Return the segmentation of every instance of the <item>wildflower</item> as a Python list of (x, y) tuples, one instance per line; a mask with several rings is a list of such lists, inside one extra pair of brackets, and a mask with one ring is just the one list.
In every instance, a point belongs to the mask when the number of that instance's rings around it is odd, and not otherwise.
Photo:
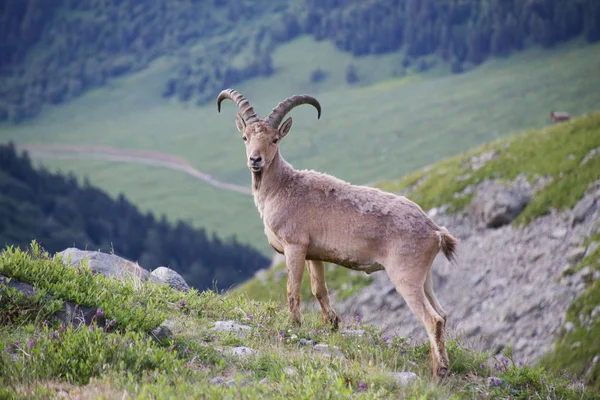
[(57, 333), (54, 329), (51, 333), (51, 339), (55, 339), (57, 335)]
[(286, 332), (282, 331), (280, 333), (280, 338), (283, 339), (285, 338), (285, 333)]
[(254, 317), (252, 314), (246, 313), (246, 317), (250, 319), (250, 321), (253, 321)]
[(116, 321), (117, 320), (113, 319), (109, 321), (108, 325), (109, 327), (112, 326), (116, 325)]
[(360, 381), (359, 386), (359, 388), (361, 391), (365, 391), (367, 388), (367, 386), (365, 382), (364, 381)]
[(481, 368), (479, 369), (484, 369), (486, 365), (484, 362), (481, 362), (479, 367)]
[(5, 349), (6, 353), (11, 353), (12, 351), (12, 347), (9, 343), (9, 345), (6, 345)]
[(186, 347), (184, 352), (187, 354), (189, 354), (191, 351), (189, 347)]
[(16, 347), (19, 347), (20, 343), (19, 341), (16, 341), (12, 344)]
[(96, 316), (99, 317), (103, 316), (103, 312), (101, 308), (98, 308), (96, 312)]
[(61, 333), (62, 332), (65, 332), (67, 328), (65, 324), (62, 324), (59, 329)]
[(182, 308), (186, 306), (186, 304), (185, 300), (182, 300), (179, 304), (180, 307)]
[(382, 339), (385, 343), (389, 343), (388, 342), (390, 339), (391, 338), (387, 335), (384, 335), (382, 338)]
[(541, 383), (545, 383), (546, 382), (546, 378), (544, 377), (543, 376), (540, 380)]
[(35, 341), (31, 340), (29, 340), (28, 345), (30, 349), (34, 347), (35, 345)]

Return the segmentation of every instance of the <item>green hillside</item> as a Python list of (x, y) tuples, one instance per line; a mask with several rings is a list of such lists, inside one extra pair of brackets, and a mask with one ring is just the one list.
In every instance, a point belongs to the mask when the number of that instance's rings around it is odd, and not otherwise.
[[(287, 311), (272, 302), (256, 302), (242, 296), (230, 295), (221, 296), (209, 291), (176, 292), (168, 286), (130, 281), (123, 282), (93, 274), (88, 269), (76, 270), (40, 251), (34, 242), (29, 253), (5, 248), (0, 255), (0, 274), (33, 284), (45, 293), (52, 293), (53, 301), (43, 301), (43, 296), (27, 296), (0, 282), (0, 379), (0, 397), (10, 399), (17, 398), (42, 399), (64, 396), (83, 398), (141, 398), (164, 399), (180, 398), (251, 399), (274, 398), (291, 399), (324, 398), (330, 399), (361, 398), (367, 399), (396, 398), (468, 399), (475, 398), (533, 398), (592, 399), (597, 393), (582, 390), (563, 374), (550, 372), (538, 367), (520, 367), (504, 358), (496, 362), (489, 354), (474, 352), (455, 340), (449, 340), (450, 375), (440, 385), (432, 381), (428, 344), (411, 344), (404, 338), (382, 336), (377, 329), (350, 322), (348, 328), (365, 330), (361, 336), (346, 335), (324, 329), (316, 312), (305, 312), (302, 327), (291, 327)], [(91, 327), (76, 328), (61, 324), (52, 316), (65, 301), (74, 301), (96, 308)], [(218, 320), (234, 320), (247, 326), (247, 335), (212, 330)], [(158, 340), (147, 333), (167, 318), (173, 327), (171, 337)], [(400, 383), (393, 373), (412, 372), (419, 377), (408, 384)], [(246, 346), (245, 354), (237, 355), (230, 353), (235, 346)], [(324, 346), (327, 352), (305, 344), (309, 339)]]
[[(317, 96), (323, 107), (323, 117), (317, 121), (309, 109), (294, 110), (294, 129), (282, 146), (283, 155), (298, 168), (312, 168), (328, 172), (355, 183), (367, 183), (396, 177), (500, 136), (549, 124), (549, 110), (565, 110), (576, 116), (595, 109), (600, 101), (600, 47), (576, 41), (553, 50), (533, 49), (505, 58), (492, 60), (469, 72), (450, 76), (439, 69), (360, 87), (346, 85), (343, 76), (350, 55), (340, 52), (330, 43), (303, 37), (278, 48), (272, 56), (277, 73), (270, 77), (253, 79), (235, 86), (252, 101), (260, 115), (264, 115), (280, 100), (295, 93), (308, 92)], [(168, 59), (159, 59), (143, 72), (115, 80), (113, 85), (92, 91), (76, 100), (47, 110), (37, 118), (17, 126), (0, 124), (0, 141), (13, 140), (18, 143), (57, 144), (93, 144), (124, 148), (157, 150), (182, 157), (199, 169), (225, 181), (249, 185), (243, 147), (234, 126), (234, 107), (228, 104), (219, 115), (214, 105), (184, 108), (177, 102), (165, 103), (155, 94), (161, 91), (160, 81), (169, 71)], [(52, 168), (74, 171), (79, 178), (85, 176), (113, 194), (123, 192), (143, 209), (189, 220), (195, 225), (227, 234), (235, 232), (240, 239), (270, 251), (263, 237), (261, 223), (251, 201), (236, 193), (221, 192), (171, 171), (158, 172), (156, 168), (74, 160), (39, 160)], [(365, 56), (356, 61), (359, 70), (376, 72), (394, 63), (394, 54)], [(332, 72), (322, 84), (309, 84), (309, 72), (320, 66)], [(297, 59), (294, 54), (311, 54)]]

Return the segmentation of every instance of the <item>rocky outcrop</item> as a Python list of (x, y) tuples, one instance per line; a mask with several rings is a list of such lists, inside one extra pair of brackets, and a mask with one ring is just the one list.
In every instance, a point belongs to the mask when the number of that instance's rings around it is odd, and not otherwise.
[[(562, 276), (565, 271), (595, 249), (594, 243), (588, 245), (585, 239), (600, 229), (600, 209), (578, 206), (574, 209), (541, 217), (524, 227), (504, 225), (494, 229), (487, 228), (471, 214), (457, 215), (438, 215), (434, 218), (438, 224), (446, 226), (460, 240), (457, 266), (451, 265), (439, 254), (433, 265), (435, 291), (447, 313), (450, 334), (468, 338), (474, 346), (494, 352), (509, 344), (513, 346), (515, 359), (524, 362), (533, 362), (551, 347), (565, 320), (565, 313), (571, 303), (584, 289), (591, 279), (597, 279), (600, 274), (592, 275), (590, 267), (570, 276)], [(384, 271), (372, 275), (373, 283), (356, 295), (342, 302), (334, 302), (334, 306), (346, 320), (359, 316), (367, 323), (383, 328), (384, 334), (408, 337), (418, 340), (426, 340), (425, 330), (390, 282)], [(595, 197), (595, 190), (592, 186), (586, 195)], [(572, 222), (574, 217), (578, 222), (573, 226)], [(586, 213), (579, 213), (582, 208), (586, 209)]]
[(528, 182), (524, 179), (520, 179), (507, 185), (503, 185), (494, 181), (487, 181), (479, 185), (477, 191), (469, 209), (471, 214), (482, 222), (486, 227), (495, 228), (508, 224), (520, 214), (531, 200), (532, 196), (532, 189)]

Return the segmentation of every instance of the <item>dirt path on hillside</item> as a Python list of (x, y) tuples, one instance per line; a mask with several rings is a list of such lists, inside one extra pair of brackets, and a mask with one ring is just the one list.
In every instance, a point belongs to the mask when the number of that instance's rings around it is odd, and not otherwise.
[(28, 151), (34, 157), (50, 159), (70, 159), (74, 158), (83, 159), (96, 159), (106, 161), (158, 166), (184, 172), (196, 178), (217, 188), (231, 191), (247, 195), (251, 195), (251, 190), (246, 187), (220, 181), (208, 174), (198, 170), (191, 166), (188, 162), (181, 158), (167, 154), (153, 151), (119, 149), (103, 146), (73, 145), (45, 145), (24, 144), (15, 146), (19, 149)]

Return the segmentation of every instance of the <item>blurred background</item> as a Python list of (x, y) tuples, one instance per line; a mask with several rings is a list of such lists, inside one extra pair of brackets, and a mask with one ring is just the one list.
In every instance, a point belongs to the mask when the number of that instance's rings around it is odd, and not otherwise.
[(232, 87), (246, 95), (262, 118), (283, 98), (304, 92), (319, 99), (324, 111), (319, 121), (310, 107), (293, 110), (294, 128), (282, 144), (282, 155), (297, 168), (317, 169), (357, 184), (374, 184), (395, 178), (498, 137), (551, 124), (550, 111), (564, 111), (575, 117), (600, 108), (600, 2), (596, 0), (294, 0), (0, 0), (0, 245), (26, 246), (36, 238), (47, 251), (59, 251), (71, 246), (115, 252), (150, 269), (165, 264), (180, 272), (192, 286), (225, 288), (242, 281), (269, 264), (272, 252), (264, 236), (262, 224), (249, 193), (250, 177), (246, 167), (244, 147), (234, 124), (235, 106), (227, 102), (219, 115), (214, 100), (222, 89)]

